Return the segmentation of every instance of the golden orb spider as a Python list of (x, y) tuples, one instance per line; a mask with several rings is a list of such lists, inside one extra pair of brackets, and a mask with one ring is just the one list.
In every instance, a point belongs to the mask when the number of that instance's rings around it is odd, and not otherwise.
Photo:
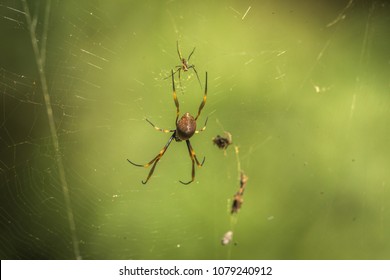
[(191, 159), (192, 163), (192, 179), (187, 182), (179, 181), (183, 184), (187, 185), (194, 181), (195, 177), (195, 161), (198, 167), (200, 167), (204, 164), (205, 159), (204, 157), (201, 163), (197, 159), (195, 152), (192, 147), (189, 139), (196, 133), (203, 132), (206, 128), (208, 118), (207, 117), (204, 126), (201, 130), (196, 130), (196, 122), (201, 112), (205, 105), (207, 97), (207, 73), (206, 71), (205, 89), (202, 102), (199, 107), (198, 112), (195, 119), (191, 114), (187, 112), (179, 119), (179, 104), (175, 88), (174, 77), (174, 73), (172, 69), (172, 72), (173, 98), (175, 103), (176, 109), (176, 129), (172, 130), (162, 129), (156, 126), (146, 118), (147, 123), (148, 122), (157, 130), (166, 133), (172, 132), (172, 134), (168, 141), (161, 151), (149, 162), (143, 165), (141, 164), (137, 164), (127, 159), (129, 163), (139, 167), (144, 167), (146, 168), (153, 164), (153, 165), (145, 181), (142, 181), (143, 184), (146, 184), (152, 175), (157, 164), (164, 154), (168, 148), (173, 139), (178, 142), (185, 141), (188, 149), (189, 155)]

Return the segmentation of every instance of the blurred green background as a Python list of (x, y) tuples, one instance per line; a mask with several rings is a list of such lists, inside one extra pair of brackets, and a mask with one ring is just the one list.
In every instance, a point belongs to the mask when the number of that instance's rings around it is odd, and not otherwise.
[[(45, 46), (39, 55), (34, 54), (23, 2), (2, 0), (0, 6), (0, 29), (2, 34), (0, 72), (0, 147), (1, 151), (0, 170), (0, 258), (5, 259), (379, 259), (390, 259), (390, 190), (390, 94), (390, 4), (386, 1), (352, 0), (336, 1), (191, 1), (27, 1), (40, 47)], [(184, 143), (172, 142), (147, 185), (141, 185), (150, 170), (129, 165), (127, 159), (143, 164), (152, 159), (166, 143), (170, 135), (156, 131), (146, 122), (145, 117), (161, 128), (174, 129), (175, 112), (171, 80), (166, 78), (179, 61), (176, 50), (177, 39), (184, 58), (196, 47), (190, 62), (195, 65), (204, 87), (205, 71), (209, 74), (207, 103), (198, 121), (198, 127), (209, 117), (206, 130), (190, 139), (199, 159), (206, 157), (205, 166), (196, 169), (195, 182), (187, 186), (178, 183), (191, 178), (191, 161)], [(224, 154), (210, 139), (229, 130), (238, 148), (241, 167), (249, 177), (241, 211), (234, 218), (229, 214), (232, 197), (239, 188), (237, 161), (232, 145)], [(182, 73), (181, 87), (177, 91), (182, 113), (196, 114), (203, 93), (193, 71)], [(41, 78), (35, 62), (44, 57), (45, 72), (56, 129), (54, 136), (50, 131), (48, 115), (42, 92)], [(227, 246), (221, 246), (221, 237), (229, 230), (233, 230), (235, 240)], [(65, 175), (70, 201), (61, 178), (61, 169)], [(53, 137), (59, 140), (59, 153), (53, 148)], [(56, 161), (61, 158), (63, 169)], [(45, 25), (45, 14), (50, 17)]]

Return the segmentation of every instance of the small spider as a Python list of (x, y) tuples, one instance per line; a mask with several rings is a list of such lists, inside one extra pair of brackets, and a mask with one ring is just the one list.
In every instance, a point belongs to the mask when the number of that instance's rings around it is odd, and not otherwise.
[(176, 109), (176, 129), (172, 130), (162, 129), (157, 127), (151, 122), (147, 120), (155, 129), (165, 133), (173, 132), (173, 133), (164, 147), (151, 161), (143, 165), (134, 163), (128, 159), (128, 162), (136, 166), (146, 168), (153, 164), (153, 165), (145, 181), (142, 181), (143, 184), (146, 184), (152, 175), (157, 164), (164, 154), (168, 148), (173, 139), (178, 142), (186, 141), (187, 146), (188, 150), (192, 163), (192, 179), (187, 182), (180, 181), (181, 183), (186, 185), (194, 181), (195, 177), (195, 161), (198, 167), (200, 167), (204, 165), (205, 157), (200, 164), (197, 158), (195, 152), (192, 147), (189, 139), (196, 133), (201, 132), (205, 130), (208, 118), (207, 117), (204, 126), (201, 130), (196, 130), (196, 122), (202, 110), (205, 105), (207, 96), (207, 71), (206, 73), (205, 90), (204, 94), (203, 99), (199, 107), (198, 112), (195, 119), (191, 114), (187, 112), (179, 119), (179, 104), (175, 88), (174, 77), (173, 69), (172, 72), (173, 98), (175, 103)]
[[(181, 71), (187, 72), (188, 71), (192, 68), (196, 75), (201, 88), (202, 88), (202, 86), (197, 72), (195, 68), (195, 65), (192, 64), (191, 66), (189, 63), (190, 59), (195, 50), (195, 47), (188, 57), (188, 59), (183, 58), (180, 51), (178, 40), (177, 42), (177, 50), (181, 65), (174, 66), (177, 68), (176, 71), (171, 74), (172, 75), (177, 74), (175, 73), (179, 72), (179, 81), (180, 87), (182, 90), (181, 81)], [(169, 76), (165, 78), (165, 79), (169, 78)]]
[(232, 144), (232, 135), (228, 132), (225, 131), (225, 137), (218, 135), (212, 139), (213, 143), (219, 148), (225, 150), (229, 147), (228, 146)]

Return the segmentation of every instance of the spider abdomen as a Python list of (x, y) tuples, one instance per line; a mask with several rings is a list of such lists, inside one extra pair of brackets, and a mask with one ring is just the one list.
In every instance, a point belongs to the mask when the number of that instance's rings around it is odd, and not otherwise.
[(180, 140), (187, 140), (192, 137), (196, 130), (196, 122), (194, 117), (192, 116), (187, 112), (179, 119), (177, 123), (176, 130), (177, 135)]

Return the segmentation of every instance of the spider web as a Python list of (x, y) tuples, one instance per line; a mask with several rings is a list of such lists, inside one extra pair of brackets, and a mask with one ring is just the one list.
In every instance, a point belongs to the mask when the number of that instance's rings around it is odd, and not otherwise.
[[(385, 1), (343, 1), (287, 4), (282, 1), (228, 1), (221, 3), (178, 1), (109, 2), (75, 1), (4, 1), (0, 2), (0, 30), (3, 38), (0, 67), (0, 183), (1, 193), (0, 216), (0, 255), (2, 259), (348, 259), (362, 258), (376, 259), (389, 257), (389, 211), (386, 206), (389, 199), (389, 75), (389, 4)], [(209, 117), (207, 129), (190, 139), (199, 159), (206, 157), (205, 166), (196, 169), (196, 181), (188, 186), (180, 185), (179, 180), (187, 181), (191, 175), (191, 164), (185, 144), (172, 142), (147, 185), (141, 185), (150, 170), (131, 166), (126, 159), (143, 164), (152, 159), (165, 144), (170, 135), (155, 131), (144, 118), (165, 129), (174, 129), (175, 110), (169, 71), (180, 63), (176, 49), (177, 39), (184, 58), (196, 47), (190, 63), (195, 65), (203, 87), (206, 70), (209, 76), (207, 103), (198, 121), (202, 123)], [(194, 71), (181, 72), (181, 87), (175, 76), (181, 112), (196, 113), (203, 94)], [(241, 168), (249, 178), (241, 211), (232, 217), (229, 212), (233, 197), (238, 189)], [(231, 133), (240, 153), (238, 158), (230, 146), (225, 153), (213, 145), (211, 139), (225, 131)], [(224, 247), (220, 239), (229, 230), (233, 231), (233, 242)]]

